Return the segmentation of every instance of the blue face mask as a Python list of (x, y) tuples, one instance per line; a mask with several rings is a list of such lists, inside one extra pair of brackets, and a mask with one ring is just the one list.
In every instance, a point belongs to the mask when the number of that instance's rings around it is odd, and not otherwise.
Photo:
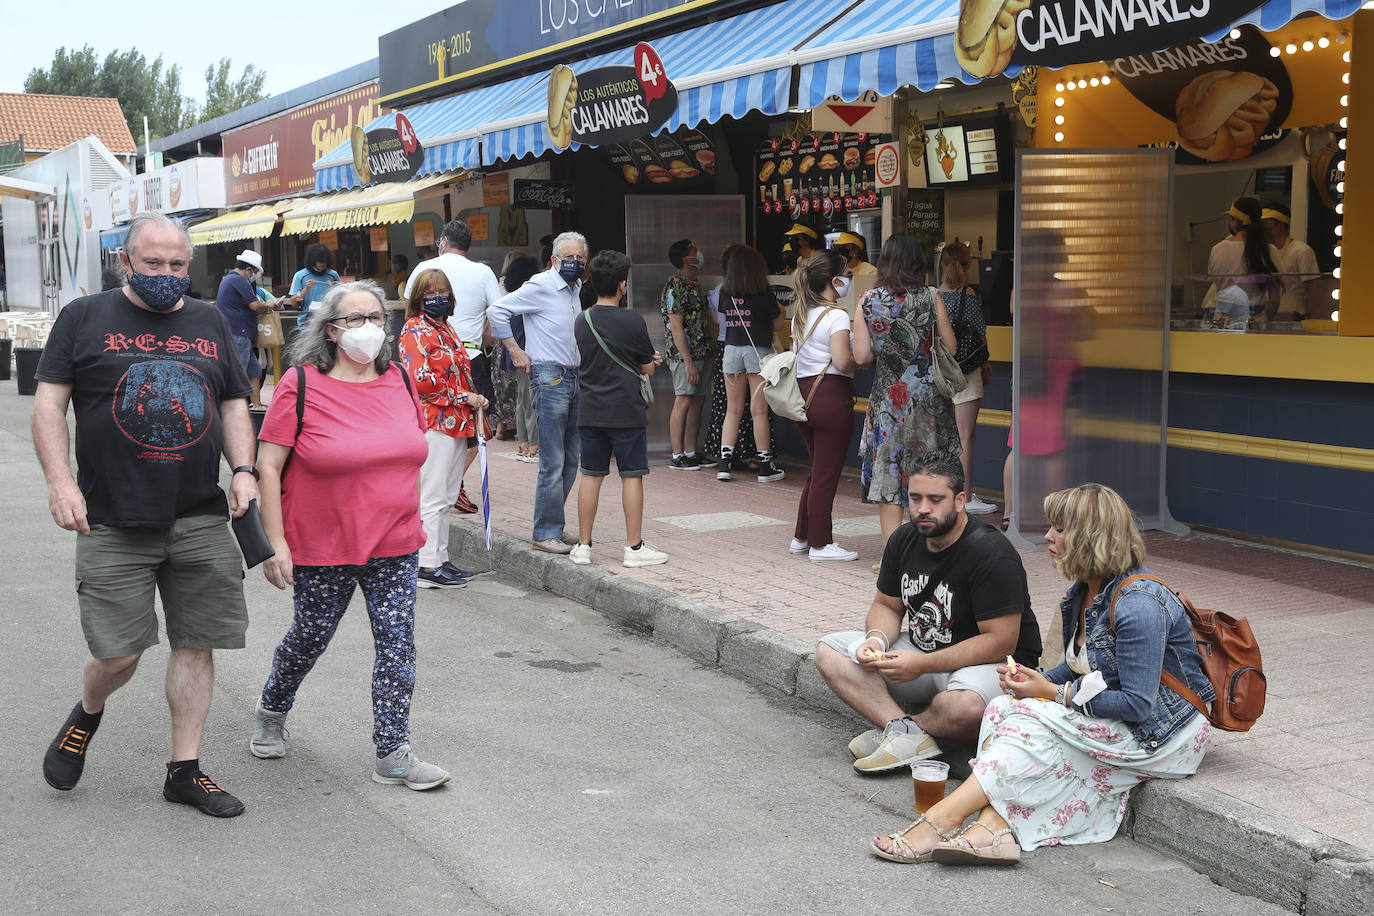
[(443, 319), (449, 314), (451, 307), (451, 297), (443, 294), (427, 295), (422, 299), (422, 309), (425, 314), (435, 319)]
[(190, 284), (190, 278), (167, 274), (153, 275), (145, 275), (131, 270), (129, 274), (129, 284), (132, 289), (151, 309), (161, 312), (171, 311), (187, 292)]
[(570, 284), (572, 283), (582, 275), (584, 267), (584, 262), (578, 259), (561, 259), (558, 271), (559, 275)]

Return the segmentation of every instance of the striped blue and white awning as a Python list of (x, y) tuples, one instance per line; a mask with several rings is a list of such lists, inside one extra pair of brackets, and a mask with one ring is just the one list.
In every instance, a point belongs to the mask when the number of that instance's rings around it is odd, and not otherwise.
[(951, 36), (956, 29), (960, 0), (865, 0), (810, 39), (796, 52), (799, 74), (797, 102), (800, 107), (816, 107), (834, 95), (851, 102), (870, 90), (889, 97), (907, 83), (926, 91), (951, 76), (971, 84), (978, 80), (964, 72), (956, 60)]
[[(741, 118), (753, 110), (773, 116), (788, 109), (793, 50), (822, 24), (840, 15), (854, 0), (786, 0), (782, 2), (657, 39), (652, 42), (678, 92), (679, 105), (662, 130), (667, 131), (719, 121), (723, 117)], [(541, 91), (526, 98), (522, 107), (509, 112), (509, 125), (500, 125), (483, 136), (483, 162), (487, 165), (543, 150), (548, 141), (543, 126), (548, 98), (541, 82)], [(633, 65), (633, 47), (626, 47), (576, 63), (573, 70), (581, 72), (603, 67)]]
[(1352, 15), (1361, 8), (1364, 0), (1269, 0), (1255, 10), (1227, 28), (1205, 37), (1209, 40), (1215, 40), (1234, 27), (1247, 24), (1256, 26), (1262, 31), (1275, 31), (1303, 13), (1313, 12), (1331, 20), (1339, 20)]
[[(951, 38), (957, 27), (960, 0), (787, 0), (658, 39), (653, 43), (678, 91), (679, 105), (662, 131), (758, 112), (773, 116), (788, 108), (793, 66), (797, 67), (797, 106), (812, 109), (834, 95), (851, 102), (870, 91), (889, 97), (906, 84), (927, 91), (949, 78), (969, 84), (979, 82), (957, 63)], [(551, 148), (545, 125), (548, 75), (543, 71), (405, 110), (427, 153), (418, 177), (541, 155)], [(1306, 12), (1315, 12), (1329, 19), (1343, 19), (1359, 9), (1363, 0), (1270, 0), (1234, 25), (1251, 24), (1270, 32)], [(351, 163), (351, 145), (345, 142), (315, 163), (318, 192), (360, 186)], [(628, 47), (574, 63), (578, 73), (602, 67), (632, 65), (633, 49)], [(380, 116), (367, 129), (394, 126), (394, 115)], [(1021, 68), (1012, 67), (1004, 75), (1013, 78)]]

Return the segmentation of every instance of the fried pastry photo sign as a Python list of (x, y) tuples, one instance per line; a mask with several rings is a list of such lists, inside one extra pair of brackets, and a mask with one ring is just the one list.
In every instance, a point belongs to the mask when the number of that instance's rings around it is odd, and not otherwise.
[(1262, 4), (1259, 0), (1124, 0), (1106, 3), (1095, 0), (961, 0), (958, 23), (953, 38), (956, 60), (971, 77), (982, 79), (1000, 75), (1010, 67), (1035, 66), (1059, 67), (1133, 55), (1163, 48), (1220, 30)]

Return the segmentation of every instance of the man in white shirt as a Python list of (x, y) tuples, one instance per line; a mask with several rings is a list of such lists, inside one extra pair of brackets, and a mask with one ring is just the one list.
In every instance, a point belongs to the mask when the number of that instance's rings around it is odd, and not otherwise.
[(1304, 242), (1291, 238), (1289, 234), (1291, 215), (1288, 205), (1275, 201), (1263, 209), (1261, 222), (1265, 232), (1266, 240), (1278, 250), (1279, 256), (1276, 261), (1281, 287), (1279, 313), (1280, 319), (1300, 321), (1307, 317), (1308, 289), (1310, 282), (1320, 277), (1320, 271), (1314, 250)]
[[(577, 477), (580, 448), (577, 409), (580, 356), (573, 325), (579, 314), (581, 278), (587, 261), (587, 241), (577, 232), (564, 232), (554, 239), (548, 267), (486, 309), (492, 335), (508, 351), (515, 368), (529, 373), (539, 432), (539, 469), (533, 523), (533, 547), (544, 552), (567, 554), (578, 539), (565, 533), (565, 502)], [(514, 315), (524, 316), (525, 346), (522, 350), (512, 336), (510, 321)]]

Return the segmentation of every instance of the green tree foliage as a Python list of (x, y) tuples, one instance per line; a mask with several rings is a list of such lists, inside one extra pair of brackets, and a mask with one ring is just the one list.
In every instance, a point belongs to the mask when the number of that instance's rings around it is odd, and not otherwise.
[(206, 102), (200, 113), (199, 121), (206, 121), (238, 110), (265, 98), (263, 88), (267, 74), (251, 64), (247, 65), (237, 80), (230, 80), (231, 61), (225, 57), (205, 70), (206, 87)]
[(203, 107), (183, 92), (180, 66), (164, 66), (162, 54), (150, 61), (137, 50), (113, 51), (101, 63), (94, 49), (88, 45), (79, 50), (57, 49), (49, 69), (37, 68), (31, 71), (24, 84), (25, 92), (35, 93), (117, 98), (136, 143), (143, 142), (143, 117), (148, 117), (150, 138), (157, 139), (263, 99), (266, 73), (252, 65), (246, 66), (238, 79), (230, 79), (231, 62), (226, 58), (206, 69), (206, 101)]

